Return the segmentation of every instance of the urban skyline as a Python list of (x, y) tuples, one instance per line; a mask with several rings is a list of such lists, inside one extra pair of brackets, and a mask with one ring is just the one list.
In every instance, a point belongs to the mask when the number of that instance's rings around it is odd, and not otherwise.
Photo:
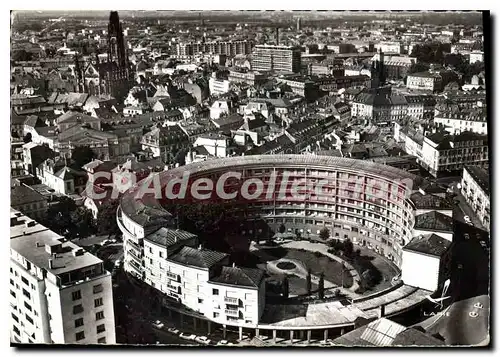
[(98, 11), (12, 11), (11, 16), (11, 186), (10, 331), (11, 345), (38, 344), (114, 344), (184, 346), (293, 347), (297, 346), (348, 347), (490, 346), (490, 187), (488, 118), (491, 114), (488, 70), (489, 12), (456, 12), (216, 11)]

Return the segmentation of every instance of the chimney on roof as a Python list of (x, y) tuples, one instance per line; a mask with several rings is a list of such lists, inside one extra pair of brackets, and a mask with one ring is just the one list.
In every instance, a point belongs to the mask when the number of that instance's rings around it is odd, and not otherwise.
[(201, 250), (202, 249), (202, 245), (201, 244), (198, 246), (198, 250)]
[(50, 259), (48, 260), (49, 264), (49, 269), (54, 269), (53, 264), (53, 259)]
[(235, 268), (235, 263), (233, 261), (232, 267)]

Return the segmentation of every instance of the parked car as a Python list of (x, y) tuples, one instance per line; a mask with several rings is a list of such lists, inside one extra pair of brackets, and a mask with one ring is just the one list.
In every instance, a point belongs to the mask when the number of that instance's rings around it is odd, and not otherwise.
[(218, 346), (221, 345), (228, 345), (228, 341), (226, 340), (222, 340), (218, 342), (217, 343), (216, 345)]
[(196, 335), (192, 334), (184, 333), (182, 333), (178, 336), (180, 337), (187, 340), (194, 340), (196, 339)]
[(206, 344), (206, 345), (210, 344), (211, 340), (206, 336), (197, 336), (195, 340), (200, 343)]
[(471, 224), (472, 223), (470, 217), (468, 216), (464, 216), (464, 220), (466, 223)]
[(161, 329), (165, 326), (164, 325), (160, 320), (155, 320), (157, 321), (153, 322), (152, 326), (157, 329)]
[(173, 327), (169, 327), (167, 331), (173, 334), (177, 334), (175, 335), (179, 334), (179, 330)]

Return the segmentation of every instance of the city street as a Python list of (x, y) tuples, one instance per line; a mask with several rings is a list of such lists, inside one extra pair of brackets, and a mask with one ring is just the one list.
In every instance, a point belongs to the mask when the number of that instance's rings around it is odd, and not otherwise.
[(472, 225), (483, 230), (486, 229), (478, 218), (476, 214), (472, 208), (468, 205), (465, 198), (457, 187), (458, 182), (454, 182), (449, 186), (457, 196), (453, 197), (457, 204), (454, 206), (453, 213), (453, 217), (454, 219), (467, 224), (463, 216), (467, 216), (470, 218)]

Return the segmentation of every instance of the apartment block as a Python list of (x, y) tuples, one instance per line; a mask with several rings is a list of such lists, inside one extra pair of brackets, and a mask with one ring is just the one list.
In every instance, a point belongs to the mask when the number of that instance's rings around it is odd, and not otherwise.
[(17, 211), (11, 208), (10, 271), (10, 334), (12, 342), (23, 343), (69, 344), (116, 344), (111, 274), (105, 270), (101, 260)]
[(270, 71), (296, 73), (300, 72), (301, 62), (301, 53), (300, 48), (288, 46), (258, 45), (254, 49), (252, 59), (252, 70), (257, 71)]

